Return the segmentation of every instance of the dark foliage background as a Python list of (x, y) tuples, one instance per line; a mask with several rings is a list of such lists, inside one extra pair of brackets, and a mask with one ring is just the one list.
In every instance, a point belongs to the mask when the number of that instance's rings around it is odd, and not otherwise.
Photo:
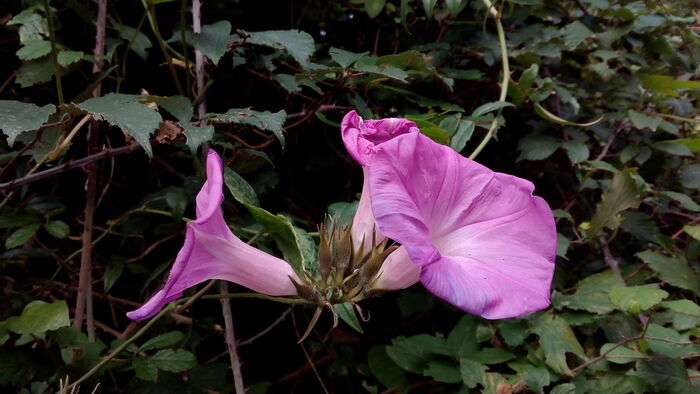
[[(297, 345), (315, 310), (255, 299), (233, 299), (232, 312), (247, 392), (415, 392), (688, 393), (700, 391), (700, 262), (700, 208), (698, 204), (700, 135), (700, 18), (698, 1), (516, 0), (485, 2), (473, 0), (213, 1), (202, 3), (202, 34), (192, 33), (194, 2), (174, 0), (112, 1), (55, 0), (51, 1), (5, 1), (0, 4), (0, 206), (0, 234), (5, 246), (0, 258), (0, 392), (54, 393), (66, 377), (80, 381), (80, 392), (126, 392), (232, 392), (234, 388), (224, 338), (224, 324), (216, 287), (187, 308), (162, 317), (122, 351), (113, 351), (144, 327), (124, 316), (158, 290), (182, 242), (185, 222), (194, 216), (194, 197), (203, 181), (202, 153), (208, 146), (221, 154), (227, 167), (247, 182), (229, 183), (223, 212), (237, 236), (281, 257), (293, 253), (314, 257), (300, 244), (292, 252), (279, 246), (293, 228), (316, 242), (324, 215), (351, 211), (362, 185), (362, 172), (343, 149), (338, 122), (352, 108), (366, 118), (406, 117), (417, 122), (424, 134), (496, 170), (529, 179), (554, 210), (559, 234), (557, 265), (551, 308), (521, 319), (491, 321), (469, 316), (432, 297), (420, 285), (361, 303), (367, 323), (347, 314), (336, 329), (327, 310), (304, 343)], [(262, 208), (275, 215), (273, 226), (251, 213), (239, 194), (252, 187)], [(194, 50), (204, 53), (203, 86), (198, 86)], [(498, 131), (482, 152), (479, 147), (493, 124)], [(98, 7), (106, 6), (104, 37), (99, 30)], [(104, 55), (93, 55), (96, 43), (104, 42)], [(229, 285), (231, 293), (248, 292), (238, 285)], [(500, 93), (512, 106), (500, 106)], [(94, 224), (91, 239), (82, 236)], [(193, 296), (205, 283), (186, 293)], [(504, 39), (496, 34), (502, 22)]]

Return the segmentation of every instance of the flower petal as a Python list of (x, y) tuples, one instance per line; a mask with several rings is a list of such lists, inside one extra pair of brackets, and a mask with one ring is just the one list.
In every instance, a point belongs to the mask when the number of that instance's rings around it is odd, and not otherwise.
[(556, 232), (551, 211), (543, 199), (531, 195), (534, 188), (530, 182), (510, 175), (496, 173), (419, 134), (406, 134), (376, 146), (369, 168), (370, 188), (373, 212), (379, 229), (384, 235), (401, 243), (414, 263), (421, 267), (421, 282), (433, 293), (465, 311), (492, 319), (518, 316), (542, 309), (548, 306), (556, 245)]
[(356, 250), (359, 249), (360, 245), (364, 245), (363, 249), (366, 253), (371, 249), (373, 240), (377, 244), (381, 243), (386, 237), (377, 231), (375, 231), (376, 227), (374, 216), (371, 209), (371, 199), (369, 191), (369, 181), (367, 168), (363, 166), (363, 172), (364, 176), (362, 192), (358, 206), (352, 222), (351, 236)]
[(412, 262), (405, 247), (399, 247), (386, 258), (382, 265), (379, 278), (373, 287), (380, 289), (393, 290), (404, 289), (416, 283), (420, 280), (421, 268)]
[(222, 279), (237, 283), (258, 292), (274, 296), (295, 295), (296, 291), (289, 277), (298, 279), (292, 267), (286, 262), (246, 244), (231, 233), (223, 218), (221, 207), (223, 200), (223, 174), (221, 158), (211, 149), (207, 158), (207, 180), (197, 197), (196, 220), (187, 224), (184, 244), (177, 256), (164, 287), (140, 308), (126, 314), (132, 320), (142, 320), (153, 316), (168, 303), (179, 298), (184, 290), (209, 279)]
[(377, 120), (364, 120), (354, 111), (350, 111), (343, 119), (341, 123), (341, 129), (343, 141), (350, 155), (360, 164), (364, 167), (368, 162), (372, 151), (375, 145), (382, 143), (402, 134), (419, 132), (414, 122), (400, 118), (388, 118)]

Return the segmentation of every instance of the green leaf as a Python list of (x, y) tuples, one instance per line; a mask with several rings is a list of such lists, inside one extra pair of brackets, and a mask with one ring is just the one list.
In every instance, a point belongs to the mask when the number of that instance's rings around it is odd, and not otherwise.
[(252, 186), (242, 177), (231, 169), (227, 167), (224, 170), (224, 182), (228, 189), (237, 201), (243, 204), (259, 207), (260, 205), (258, 198)]
[(246, 43), (271, 47), (277, 49), (284, 49), (302, 66), (309, 62), (309, 59), (315, 51), (315, 43), (313, 37), (306, 32), (295, 30), (268, 30), (270, 31), (250, 32), (245, 33), (249, 35), (246, 39)]
[(519, 149), (522, 152), (516, 161), (525, 160), (541, 160), (545, 159), (554, 153), (561, 145), (561, 141), (558, 139), (550, 136), (539, 134), (530, 134), (520, 140)]
[(50, 81), (54, 76), (50, 57), (43, 57), (24, 64), (17, 70), (16, 82), (23, 88), (25, 88)]
[(403, 337), (398, 337), (392, 341), (392, 345), (387, 347), (387, 353), (394, 362), (402, 368), (411, 372), (422, 374), (426, 367), (429, 361), (437, 355), (449, 355), (450, 351), (448, 348), (444, 339), (424, 334), (420, 334), (409, 338)]
[(181, 124), (189, 124), (193, 114), (194, 108), (189, 99), (183, 96), (175, 95), (177, 96), (161, 97), (154, 97), (154, 101), (158, 104), (157, 105), (163, 108), (176, 118)]
[(130, 49), (145, 61), (148, 56), (147, 50), (153, 47), (153, 45), (147, 35), (129, 26), (120, 24), (117, 20), (110, 17), (109, 20), (112, 27), (119, 32), (120, 38), (130, 43)]
[(681, 168), (680, 173), (680, 181), (683, 186), (687, 188), (694, 189), (700, 189), (700, 164), (691, 164)]
[(157, 364), (151, 361), (150, 357), (137, 357), (132, 360), (132, 366), (134, 369), (135, 374), (137, 378), (142, 380), (154, 382), (157, 380), (158, 373), (158, 369)]
[(121, 276), (124, 270), (124, 264), (115, 264), (105, 270), (104, 279), (103, 285), (105, 293), (109, 292), (109, 291)]
[(447, 345), (452, 353), (452, 355), (458, 358), (468, 357), (477, 352), (478, 346), (476, 339), (476, 334), (477, 322), (475, 317), (470, 315), (464, 315), (448, 335), (447, 340)]
[(356, 331), (363, 334), (363, 330), (359, 321), (352, 303), (342, 303), (340, 304), (335, 304), (334, 307), (340, 318)]
[[(288, 93), (292, 93), (301, 91), (302, 89), (299, 83), (296, 79), (294, 75), (282, 73), (274, 73), (274, 78)], [(322, 114), (319, 112), (315, 112), (315, 114)]]
[(150, 142), (150, 135), (158, 128), (162, 118), (158, 112), (141, 103), (143, 96), (111, 93), (104, 96), (90, 99), (75, 105), (76, 107), (93, 115), (96, 119), (106, 121), (111, 125), (118, 127), (131, 136), (143, 147), (149, 157), (152, 157), (152, 150)]
[(408, 290), (401, 292), (401, 293), (398, 299), (398, 304), (401, 315), (405, 318), (420, 313), (426, 313), (432, 310), (434, 304), (435, 298), (432, 294), (425, 292), (419, 292)]
[[(608, 343), (603, 345), (600, 349), (600, 354), (606, 354), (605, 359), (609, 361), (616, 364), (625, 364), (633, 362), (646, 357), (641, 353), (635, 350), (633, 350), (625, 346), (614, 347), (618, 345), (612, 343)], [(615, 350), (610, 351), (613, 347)]]
[(572, 295), (557, 295), (556, 299), (557, 307), (562, 306), (578, 310), (583, 310), (598, 314), (606, 314), (616, 309), (609, 299), (608, 294), (611, 288), (617, 287), (621, 285), (620, 279), (609, 271), (604, 272), (591, 275), (580, 281), (576, 292)]
[(676, 192), (668, 191), (662, 191), (661, 194), (674, 200), (678, 202), (682, 208), (694, 212), (700, 212), (700, 205), (695, 202), (692, 198), (685, 194)]
[(597, 119), (593, 121), (585, 123), (578, 123), (566, 120), (557, 116), (544, 108), (539, 102), (535, 102), (534, 105), (535, 112), (544, 119), (550, 122), (558, 124), (571, 126), (582, 127), (589, 127), (594, 126), (598, 124), (603, 121), (605, 115), (602, 115)]
[[(185, 31), (185, 41), (210, 59), (214, 65), (218, 64), (220, 60), (228, 50), (228, 44), (232, 42), (233, 38), (231, 35), (232, 27), (229, 21), (224, 20), (202, 26), (201, 33), (196, 33), (189, 31)], [(182, 33), (180, 30), (176, 30), (167, 42), (177, 42), (181, 41)]]
[(58, 220), (48, 222), (44, 227), (49, 233), (55, 237), (60, 238), (65, 238), (68, 234), (70, 230), (69, 226), (65, 222)]
[(36, 9), (28, 8), (18, 14), (9, 21), (8, 20), (7, 25), (20, 25), (19, 34), (20, 42), (24, 44), (24, 43), (35, 40), (49, 37), (48, 21), (42, 15), (35, 13)]
[(437, 3), (437, 0), (422, 0), (424, 10), (428, 18), (431, 18), (432, 16), (433, 11)]
[(581, 43), (587, 39), (595, 36), (593, 32), (589, 29), (582, 23), (578, 21), (574, 21), (574, 22), (562, 28), (561, 31), (563, 35), (565, 45), (568, 49), (572, 50), (579, 46)]
[(50, 115), (56, 111), (56, 107), (50, 104), (40, 107), (34, 104), (10, 100), (0, 100), (0, 128), (7, 137), (9, 146), (13, 145), (15, 138), (23, 132), (35, 130), (47, 121)]
[(645, 335), (645, 340), (649, 347), (653, 352), (674, 358), (681, 358), (700, 351), (700, 345), (695, 345), (675, 330), (651, 323), (647, 328)]
[(527, 326), (524, 321), (515, 319), (505, 319), (495, 322), (498, 330), (507, 345), (512, 346), (520, 346), (529, 334), (527, 331)]
[(574, 333), (567, 323), (564, 320), (550, 312), (541, 315), (533, 321), (532, 331), (539, 337), (540, 342), (540, 346), (544, 353), (546, 364), (555, 371), (560, 374), (565, 375), (570, 372), (567, 362), (567, 353), (571, 353), (585, 360), (585, 354)]
[(248, 125), (262, 129), (272, 131), (280, 142), (284, 150), (285, 142), (283, 131), (283, 126), (286, 119), (286, 112), (283, 110), (273, 113), (266, 111), (261, 112), (252, 110), (249, 108), (231, 108), (225, 114), (209, 113), (204, 117), (215, 123), (232, 123)]
[(369, 52), (356, 53), (343, 50), (332, 46), (329, 50), (329, 54), (332, 60), (339, 64), (343, 68), (348, 68), (360, 58), (369, 54)]
[(651, 360), (640, 360), (636, 365), (637, 370), (635, 374), (643, 379), (654, 388), (654, 392), (672, 394), (685, 394), (697, 391), (692, 386), (685, 366), (682, 360), (678, 359), (672, 359), (656, 357)]
[(535, 392), (540, 394), (544, 394), (544, 387), (550, 384), (550, 374), (546, 368), (542, 367), (527, 367), (521, 374), (523, 380), (531, 390)]
[(23, 47), (20, 48), (16, 53), (19, 59), (26, 61), (33, 60), (45, 56), (51, 52), (51, 46), (50, 42), (43, 39), (36, 39), (25, 42)]
[(384, 8), (386, 0), (365, 0), (365, 10), (370, 19), (375, 18)]
[(21, 246), (25, 244), (38, 230), (41, 226), (41, 224), (35, 223), (20, 228), (12, 233), (5, 241), (5, 248), (9, 249)]
[(685, 314), (696, 317), (700, 317), (700, 307), (695, 302), (688, 300), (685, 299), (681, 300), (665, 301), (661, 303), (661, 306), (668, 308), (677, 312)]
[(680, 94), (677, 90), (686, 89), (700, 89), (700, 81), (677, 80), (670, 76), (666, 75), (643, 75), (638, 77), (647, 88), (658, 94), (676, 97)]
[(632, 314), (638, 314), (651, 308), (659, 304), (665, 298), (669, 296), (666, 291), (659, 289), (658, 283), (640, 286), (622, 287), (612, 289), (609, 294), (610, 301), (622, 310)]
[(693, 291), (695, 294), (700, 296), (700, 275), (688, 266), (688, 264), (683, 256), (679, 254), (668, 257), (652, 251), (644, 251), (636, 255), (648, 265), (651, 269), (657, 273), (660, 279), (674, 286), (684, 289)]
[(661, 142), (656, 142), (651, 145), (654, 148), (663, 152), (677, 156), (693, 157), (693, 154), (687, 146), (680, 144), (664, 141), (659, 141)]
[(190, 148), (191, 152), (195, 153), (198, 147), (204, 143), (211, 140), (213, 138), (215, 130), (213, 126), (209, 125), (203, 126), (194, 126), (190, 124), (182, 124), (183, 128), (183, 132), (186, 138), (186, 145)]
[(619, 214), (623, 211), (632, 208), (637, 208), (642, 200), (639, 198), (636, 184), (629, 170), (624, 170), (616, 172), (608, 189), (603, 192), (600, 203), (596, 207), (596, 212), (590, 222), (590, 227), (586, 232), (587, 238), (595, 238), (605, 227), (615, 229), (620, 223)]
[(662, 120), (661, 118), (653, 117), (644, 114), (630, 109), (628, 111), (628, 115), (630, 120), (635, 127), (639, 129), (644, 129), (646, 128), (655, 131), (660, 124)]
[(470, 140), (475, 129), (475, 124), (473, 121), (465, 120), (460, 119), (455, 132), (450, 139), (450, 147), (454, 149), (457, 152), (461, 152), (464, 148), (469, 140)]
[(85, 57), (85, 53), (81, 51), (61, 50), (57, 56), (57, 61), (59, 65), (63, 67), (67, 67), (74, 63), (75, 63), (81, 60)]
[(65, 301), (58, 301), (51, 303), (47, 303), (43, 301), (35, 300), (25, 306), (20, 316), (11, 317), (5, 321), (5, 327), (9, 330), (18, 334), (33, 335), (40, 335), (48, 331), (54, 330), (71, 325), (70, 323), (68, 307)]
[(185, 337), (183, 333), (178, 331), (172, 331), (167, 333), (159, 335), (150, 339), (140, 346), (140, 351), (144, 352), (155, 349), (160, 349), (168, 347), (173, 346), (182, 341)]
[(574, 140), (570, 141), (563, 142), (563, 146), (566, 150), (568, 156), (572, 163), (576, 164), (584, 161), (589, 158), (590, 152), (587, 145), (585, 141), (581, 140)]
[(470, 116), (471, 120), (475, 120), (484, 115), (491, 112), (507, 107), (513, 107), (513, 104), (505, 101), (495, 101), (497, 102), (492, 102), (484, 104), (475, 109)]
[(355, 201), (351, 203), (343, 202), (337, 202), (329, 205), (328, 210), (328, 214), (332, 217), (334, 221), (339, 221), (345, 225), (349, 224), (354, 217), (359, 203), (359, 201)]
[(433, 359), (428, 362), (427, 366), (423, 372), (423, 376), (430, 376), (438, 382), (445, 383), (457, 383), (463, 381), (460, 372), (460, 366), (451, 360), (439, 359)]
[(164, 350), (161, 350), (151, 357), (152, 363), (156, 365), (158, 369), (176, 373), (188, 370), (196, 366), (197, 362), (196, 357), (191, 352), (181, 349), (175, 350), (168, 349)]
[(570, 383), (563, 383), (554, 387), (550, 392), (550, 394), (575, 394), (576, 392), (576, 387), (574, 384)]
[(386, 346), (378, 346), (373, 347), (368, 351), (367, 356), (368, 365), (370, 370), (380, 383), (387, 387), (401, 386), (407, 382), (407, 378), (405, 372), (387, 355)]
[(465, 357), (469, 358), (483, 364), (500, 364), (515, 358), (514, 354), (502, 348), (486, 348), (479, 351), (470, 354), (466, 354)]
[(470, 359), (464, 358), (460, 358), (460, 373), (463, 382), (467, 388), (474, 389), (477, 384), (483, 384), (485, 373), (487, 367), (484, 365)]

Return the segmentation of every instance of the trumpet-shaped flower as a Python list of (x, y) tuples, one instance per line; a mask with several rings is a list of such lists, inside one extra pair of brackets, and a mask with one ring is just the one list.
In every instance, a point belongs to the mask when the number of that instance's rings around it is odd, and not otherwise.
[(221, 279), (237, 283), (257, 292), (273, 296), (297, 295), (296, 290), (290, 278), (298, 279), (297, 274), (287, 262), (246, 244), (232, 234), (222, 215), (221, 206), (223, 199), (223, 170), (220, 157), (211, 149), (207, 157), (207, 179), (196, 199), (196, 220), (187, 223), (184, 245), (177, 256), (163, 288), (141, 307), (134, 311), (127, 313), (128, 317), (134, 320), (146, 319), (156, 314), (168, 303), (180, 297), (185, 289), (210, 279)]
[(437, 296), (470, 313), (491, 319), (518, 317), (549, 306), (556, 245), (556, 232), (552, 212), (544, 200), (531, 194), (535, 188), (530, 182), (513, 176), (494, 172), (413, 130), (414, 126), (404, 120), (363, 121), (352, 111), (343, 121), (343, 138), (349, 152), (364, 168), (368, 193), (373, 217), (379, 230), (385, 236), (403, 245), (390, 255), (384, 265), (381, 280), (392, 281), (392, 276), (404, 268), (404, 284), (411, 284), (409, 278), (419, 277), (424, 286)]

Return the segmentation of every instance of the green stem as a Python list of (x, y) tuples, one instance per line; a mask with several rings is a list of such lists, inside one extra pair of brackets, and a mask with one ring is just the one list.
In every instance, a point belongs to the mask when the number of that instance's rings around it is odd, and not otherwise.
[[(500, 15), (489, 0), (482, 0), (494, 18), (496, 24), (501, 55), (503, 79), (502, 80), (499, 101), (503, 102), (506, 98), (510, 79), (510, 72), (507, 48), (505, 34)], [(477, 155), (481, 152), (492, 138), (498, 127), (498, 119), (501, 115), (502, 109), (499, 109), (491, 124), (487, 133), (477, 147), (468, 158), (475, 159)]]
[(47, 16), (51, 49), (51, 55), (52, 67), (56, 84), (59, 108), (63, 108), (64, 100), (60, 70), (57, 59), (57, 54), (55, 33), (55, 29), (53, 21), (53, 13), (48, 0), (43, 0), (43, 2)]
[(170, 72), (174, 81), (177, 90), (180, 95), (185, 96), (184, 91), (179, 80), (173, 63), (172, 58), (168, 52), (167, 45), (164, 41), (161, 34), (156, 20), (154, 7), (146, 3), (146, 0), (141, 0), (142, 4), (146, 12), (149, 23), (155, 35), (160, 48), (167, 63)]
[(157, 314), (153, 317), (137, 332), (114, 350), (91, 369), (72, 384), (66, 388), (66, 392), (71, 392), (72, 387), (76, 387), (96, 373), (106, 364), (140, 337), (154, 324), (162, 317), (166, 314), (172, 311), (175, 307), (177, 303), (170, 303)]

